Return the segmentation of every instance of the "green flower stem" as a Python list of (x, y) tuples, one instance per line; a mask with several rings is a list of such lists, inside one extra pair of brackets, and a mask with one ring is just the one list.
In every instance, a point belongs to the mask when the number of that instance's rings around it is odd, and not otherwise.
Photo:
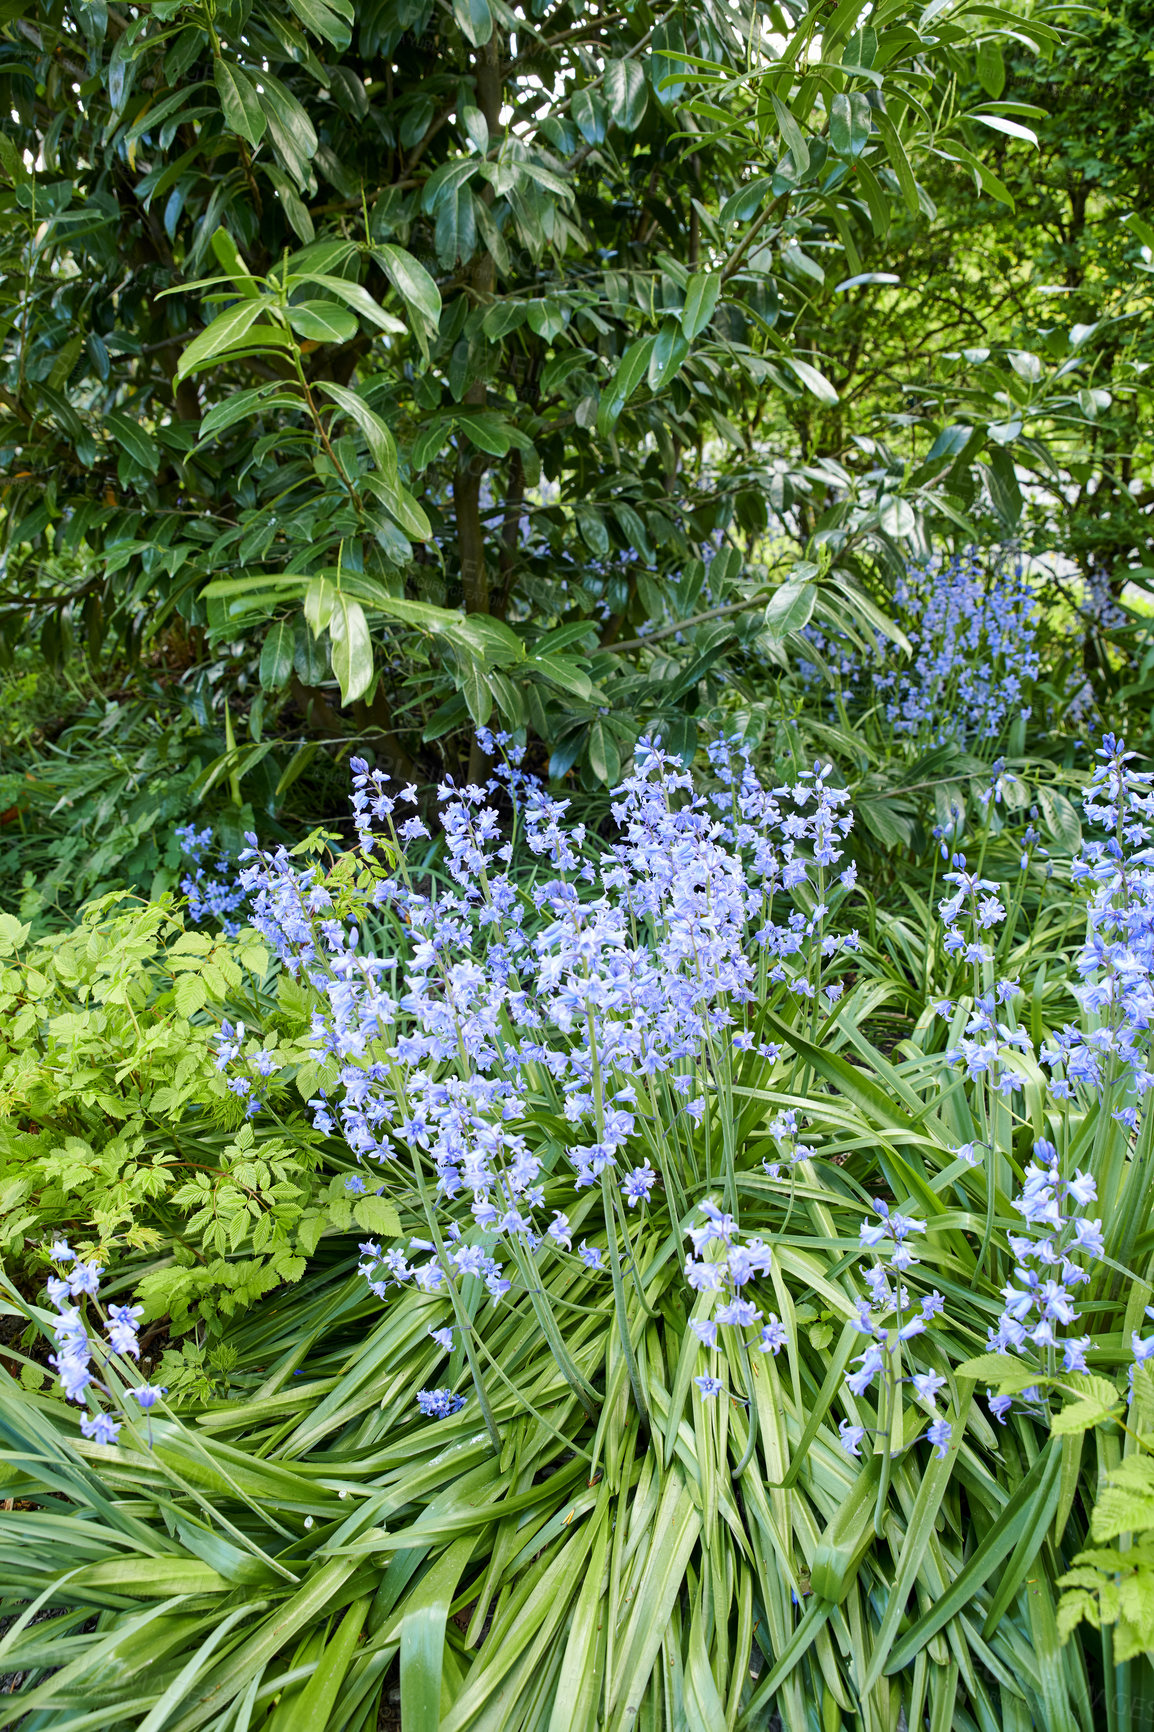
[(534, 1406), (506, 1374), (478, 1331), (476, 1331), (476, 1341), (492, 1369), (514, 1398), (529, 1414), (569, 1450), (583, 1457), (592, 1464), (593, 1458), (590, 1452), (577, 1443), (571, 1435), (562, 1431)]
[(512, 1240), (513, 1256), (535, 1315), (558, 1366), (589, 1420), (595, 1423), (600, 1397), (569, 1355), (546, 1294), (530, 1267), (527, 1267), (523, 1248), (514, 1236)]
[[(602, 1168), (601, 1184), (612, 1278), (615, 1308), (625, 1361), (636, 1408), (646, 1428), (650, 1426), (649, 1415), (630, 1338), (630, 1330), (617, 1234), (612, 1188), (608, 1168)], [(603, 1142), (605, 1133), (604, 1116), (604, 1087), (592, 1011), (587, 1010), (587, 1019), (598, 1139)]]
[(744, 1337), (739, 1337), (739, 1343), (743, 1374), (749, 1398), (747, 1407), (748, 1425), (747, 1440), (742, 1454), (731, 1475), (733, 1481), (738, 1481), (746, 1471), (753, 1458), (758, 1435), (758, 1420), (755, 1382), (747, 1344)]
[(874, 1532), (879, 1538), (884, 1537), (884, 1526), (891, 1480), (895, 1428), (900, 1422), (901, 1405), (899, 1400), (901, 1348), (895, 1343), (894, 1349), (887, 1349), (887, 1370), (885, 1376), (884, 1420), (882, 1429), (883, 1445), (881, 1466), (874, 1515)]
[(461, 1331), (462, 1342), (484, 1421), (495, 1451), (500, 1454), (503, 1447), (501, 1435), (488, 1402), (472, 1345), (472, 1329), (451, 1271), (447, 1253), (429, 1197), (418, 1154), (413, 1150), (412, 1165), (416, 1184), (428, 1227), (436, 1248), (439, 1263), (444, 1273), (456, 1322)]
[(645, 1427), (650, 1428), (650, 1419), (631, 1342), (624, 1284), (613, 1212), (613, 1202), (609, 1170), (605, 1168), (600, 1175), (608, 1230), (608, 1241), (615, 1306), (624, 1358), (635, 1405)]

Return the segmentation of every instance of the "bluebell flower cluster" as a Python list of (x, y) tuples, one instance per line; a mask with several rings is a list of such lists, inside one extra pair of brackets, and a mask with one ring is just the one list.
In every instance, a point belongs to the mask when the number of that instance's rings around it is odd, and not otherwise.
[(1079, 610), (1084, 620), (1103, 631), (1117, 630), (1127, 623), (1127, 611), (1116, 600), (1109, 574), (1104, 568), (1095, 568), (1084, 578), (1083, 595)]
[[(1031, 1232), (1008, 1236), (1015, 1263), (1012, 1276), (1002, 1290), (1006, 1305), (996, 1327), (990, 1329), (989, 1346), (992, 1351), (1037, 1355), (1043, 1372), (1056, 1367), (1059, 1353), (1063, 1372), (1087, 1372), (1086, 1351), (1092, 1344), (1091, 1335), (1068, 1333), (1080, 1318), (1075, 1291), (1091, 1279), (1082, 1259), (1098, 1260), (1104, 1249), (1101, 1221), (1083, 1213), (1098, 1197), (1095, 1180), (1079, 1170), (1072, 1179), (1063, 1180), (1056, 1147), (1046, 1139), (1036, 1140), (1033, 1160), (1026, 1167), (1022, 1191), (1012, 1203)], [(1003, 1423), (1012, 1398), (987, 1392), (991, 1409)], [(1022, 1399), (1037, 1399), (1037, 1390), (1026, 1390)]]
[[(1131, 1347), (1133, 1362), (1130, 1368), (1130, 1380), (1132, 1386), (1135, 1368), (1154, 1359), (1154, 1333), (1143, 1338), (1138, 1330), (1133, 1330), (1131, 1337)], [(1145, 1318), (1154, 1321), (1154, 1306), (1149, 1306), (1144, 1309)]]
[(831, 673), (845, 694), (870, 682), (894, 731), (928, 747), (952, 741), (963, 745), (998, 737), (1014, 719), (1030, 717), (1030, 689), (1041, 668), (1037, 647), (1038, 607), (1033, 587), (1018, 563), (989, 563), (976, 551), (909, 565), (893, 596), (892, 612), (910, 644), (911, 656), (898, 660), (891, 640), (879, 634), (864, 654), (847, 636), (811, 625), (804, 631), (825, 665), (800, 661), (799, 674), (808, 685)]
[[(99, 1356), (105, 1356), (105, 1344), (92, 1339), (82, 1307), (86, 1299), (98, 1300), (103, 1266), (79, 1259), (64, 1239), (55, 1241), (49, 1253), (62, 1273), (49, 1276), (47, 1284), (48, 1297), (60, 1315), (53, 1329), (57, 1352), (49, 1357), (65, 1399), (87, 1407), (89, 1391), (109, 1393), (93, 1368)], [(111, 1305), (104, 1323), (108, 1353), (139, 1359), (138, 1319), (143, 1315), (143, 1306)], [(82, 1414), (79, 1425), (83, 1435), (98, 1444), (115, 1444), (122, 1425), (109, 1413), (100, 1409)], [(167, 1390), (142, 1383), (129, 1391), (146, 1414)]]
[[(431, 1293), (473, 1274), (497, 1301), (511, 1287), (513, 1262), (547, 1252), (576, 1256), (592, 1271), (606, 1265), (601, 1243), (573, 1239), (570, 1208), (532, 1122), (529, 1098), (551, 1097), (565, 1129), (563, 1157), (573, 1192), (607, 1184), (605, 1230), (617, 1236), (681, 1180), (669, 1167), (671, 1146), (707, 1135), (719, 1088), (744, 1064), (771, 1067), (780, 1049), (758, 1035), (758, 1006), (776, 991), (825, 1014), (842, 990), (837, 975), (857, 946), (857, 934), (834, 931), (831, 917), (856, 882), (843, 850), (852, 824), (846, 796), (820, 762), (787, 787), (763, 787), (744, 745), (720, 740), (710, 751), (713, 787), (705, 794), (655, 740), (641, 741), (633, 769), (612, 795), (615, 840), (595, 843), (568, 821), (568, 806), (524, 773), (513, 741), (486, 735), (482, 744), (501, 760), (486, 786), (442, 784), (438, 790), (445, 884), (417, 883), (406, 867), (406, 847), (429, 838), (413, 786), (394, 790), (360, 758), (353, 761), (353, 808), (359, 841), (358, 872), (330, 878), (281, 851), (262, 855), (253, 838), (240, 875), (253, 921), (288, 968), (318, 994), (311, 1035), (333, 1078), (310, 1104), (315, 1126), (343, 1137), (359, 1163), (407, 1162), (418, 1179), (431, 1168), (439, 1226), (404, 1249), (363, 1246), (362, 1270), (377, 1294), (400, 1281)], [(539, 868), (532, 882), (511, 873), (514, 834)], [(389, 954), (376, 953), (363, 934), (386, 919), (396, 938)], [(747, 1304), (732, 1274), (734, 1321)], [(767, 1351), (779, 1326), (771, 1318), (759, 1339)], [(238, 1036), (227, 1030), (221, 1053), (238, 1054)]]
[(199, 831), (191, 823), (175, 828), (175, 835), (187, 865), (179, 887), (188, 900), (190, 917), (197, 924), (218, 923), (225, 935), (234, 936), (241, 930), (242, 922), (234, 918), (244, 907), (246, 896), (244, 888), (236, 882), (235, 868), (225, 852), (217, 845), (212, 827), (208, 826)]
[(243, 1103), (246, 1117), (254, 1117), (266, 1103), (265, 1098), (259, 1091), (262, 1085), (277, 1077), (283, 1068), (274, 1046), (248, 1039), (245, 1024), (239, 1021), (234, 1025), (227, 1019), (223, 1019), (216, 1037), (215, 1069), (221, 1073), (230, 1071), (226, 1086)]
[[(693, 1252), (686, 1258), (684, 1271), (688, 1286), (697, 1293), (716, 1294), (719, 1300), (709, 1317), (691, 1319), (690, 1326), (703, 1349), (717, 1350), (719, 1327), (739, 1331), (741, 1341), (763, 1353), (777, 1354), (786, 1343), (786, 1332), (776, 1314), (765, 1315), (743, 1291), (755, 1276), (767, 1276), (772, 1266), (772, 1249), (758, 1237), (741, 1237), (736, 1219), (709, 1200), (700, 1205), (701, 1222), (688, 1229)], [(723, 1385), (713, 1374), (705, 1373), (694, 1379), (703, 1396), (717, 1395)], [(752, 1338), (744, 1332), (756, 1331)]]
[[(957, 854), (951, 858), (952, 870), (942, 876), (955, 889), (939, 903), (939, 913), (945, 924), (944, 949), (970, 968), (973, 982), (970, 1013), (963, 1030), (946, 1055), (948, 1063), (963, 1066), (971, 1079), (986, 1078), (991, 1089), (1007, 1096), (1025, 1086), (1027, 1075), (1016, 1055), (1034, 1053), (1028, 1034), (1016, 1022), (1015, 1003), (1023, 994), (1018, 978), (994, 979), (995, 950), (989, 935), (1005, 921), (1007, 911), (997, 883), (968, 870), (965, 855)], [(934, 1012), (948, 1020), (954, 1016), (955, 1005), (948, 999), (933, 1004)], [(965, 1159), (972, 1159), (972, 1144), (962, 1151)]]
[[(935, 1290), (915, 1301), (903, 1277), (920, 1261), (913, 1250), (917, 1235), (926, 1233), (926, 1223), (891, 1207), (884, 1199), (874, 1198), (875, 1220), (864, 1220), (859, 1235), (860, 1246), (873, 1252), (876, 1260), (859, 1266), (867, 1294), (858, 1300), (855, 1325), (868, 1342), (845, 1375), (846, 1388), (858, 1399), (879, 1379), (884, 1395), (895, 1394), (901, 1345), (924, 1333), (929, 1322), (944, 1312), (944, 1298)], [(950, 1423), (936, 1412), (936, 1400), (947, 1381), (941, 1374), (931, 1371), (913, 1374), (909, 1380), (916, 1399), (933, 1414), (925, 1436), (941, 1457), (947, 1452), (952, 1434)], [(838, 1426), (842, 1444), (849, 1455), (860, 1455), (867, 1428), (846, 1419)]]
[(892, 669), (875, 677), (878, 688), (891, 693), (886, 714), (896, 730), (927, 744), (997, 738), (1014, 718), (1030, 716), (1029, 688), (1041, 668), (1036, 646), (1037, 604), (1033, 588), (1020, 566), (1004, 566), (989, 570), (980, 555), (970, 553), (909, 566), (894, 598), (897, 612), (913, 651), (909, 670)]
[(799, 1109), (789, 1108), (781, 1111), (771, 1120), (767, 1128), (769, 1134), (777, 1145), (778, 1157), (763, 1159), (763, 1169), (770, 1178), (779, 1179), (783, 1171), (815, 1156), (817, 1152), (815, 1147), (799, 1140)]
[(465, 1398), (446, 1387), (435, 1388), (418, 1391), (417, 1401), (420, 1412), (426, 1416), (439, 1419), (448, 1417), (465, 1407)]
[(1095, 1091), (1110, 1090), (1115, 1118), (1132, 1129), (1137, 1128), (1139, 1105), (1154, 1082), (1149, 1066), (1150, 1029), (1154, 1018), (1154, 854), (1150, 847), (1154, 809), (1154, 778), (1135, 771), (1123, 743), (1108, 733), (1096, 753), (1100, 761), (1083, 804), (1088, 821), (1108, 831), (1106, 839), (1086, 841), (1072, 876), (1088, 888), (1088, 938), (1077, 962), (1080, 983), (1073, 989), (1089, 1025), (1084, 1029), (1067, 1028), (1043, 1059), (1069, 1088), (1081, 1084)]
[(483, 1281), (494, 1303), (511, 1290), (511, 1281), (503, 1274), (503, 1266), (479, 1244), (463, 1238), (460, 1226), (451, 1220), (444, 1228), (444, 1247), (439, 1255), (434, 1241), (417, 1237), (411, 1238), (408, 1249), (424, 1254), (419, 1261), (406, 1256), (403, 1250), (395, 1248), (385, 1251), (376, 1241), (367, 1241), (360, 1246), (362, 1260), (358, 1268), (375, 1295), (384, 1300), (391, 1285), (413, 1285), (419, 1292), (436, 1293), (448, 1279), (472, 1275)]
[[(807, 687), (815, 686), (832, 674), (843, 689), (852, 689), (863, 681), (865, 665), (860, 651), (845, 634), (834, 630), (824, 630), (810, 621), (800, 634), (821, 659), (821, 665), (802, 656), (796, 663), (798, 675)], [(887, 641), (881, 634), (875, 634), (873, 645), (873, 659), (881, 660), (886, 655)]]
[[(1048, 1076), (1047, 1094), (1056, 1136), (1038, 1138), (1013, 1207), (1023, 1218), (1025, 1230), (1008, 1235), (1013, 1271), (1003, 1290), (1004, 1309), (988, 1340), (992, 1350), (1020, 1357), (1039, 1373), (1040, 1385), (1024, 1391), (1023, 1400), (1039, 1399), (1041, 1382), (1055, 1376), (1085, 1373), (1092, 1337), (1082, 1326), (1078, 1294), (1106, 1250), (1102, 1220), (1088, 1212), (1098, 1197), (1094, 1172), (1071, 1168), (1069, 1113), (1096, 1108), (1119, 1124), (1132, 1147), (1154, 1077), (1149, 1064), (1154, 1011), (1154, 853), (1150, 846), (1154, 816), (1154, 777), (1136, 771), (1122, 741), (1107, 733), (1097, 751), (1098, 762), (1082, 805), (1087, 820), (1100, 834), (1086, 840), (1072, 868), (1073, 882), (1086, 887), (1087, 938), (1077, 960), (1077, 981), (1071, 986), (1083, 1017), (1054, 1033), (1036, 1058)], [(955, 889), (941, 904), (948, 949), (973, 967), (972, 1010), (963, 1032), (945, 1056), (993, 1094), (1009, 1095), (1037, 1078), (1033, 1043), (1016, 1021), (1014, 1007), (1022, 991), (1016, 978), (999, 978), (988, 935), (1005, 917), (997, 886), (966, 870), (964, 858), (956, 856), (947, 879)], [(1135, 1331), (1132, 1344), (1136, 1363), (1154, 1355), (1154, 1336), (1147, 1342)], [(965, 1144), (958, 1154), (972, 1161), (993, 1150), (989, 1140)], [(991, 1410), (1003, 1421), (1013, 1398), (990, 1393)], [(956, 1007), (947, 1001), (934, 1008), (952, 1019)]]

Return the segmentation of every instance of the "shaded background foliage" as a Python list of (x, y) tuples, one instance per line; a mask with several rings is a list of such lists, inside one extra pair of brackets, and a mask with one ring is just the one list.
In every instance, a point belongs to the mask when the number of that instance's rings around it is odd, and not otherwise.
[[(33, 636), (49, 662), (157, 658), (213, 719), (221, 742), (200, 792), (239, 777), (244, 802), (272, 816), (319, 741), (358, 736), (404, 775), (466, 761), (473, 725), (492, 715), (539, 738), (557, 775), (575, 767), (588, 787), (613, 780), (640, 726), (658, 726), (681, 752), (750, 646), (771, 664), (810, 611), (872, 632), (909, 543), (1019, 530), (1023, 484), (1049, 539), (1059, 498), (1069, 546), (1123, 582), (1143, 505), (1127, 491), (1127, 531), (1095, 481), (1070, 511), (1065, 480), (1106, 444), (1122, 489), (1138, 452), (1144, 398), (1127, 306), (1142, 237), (1120, 219), (1143, 200), (1142, 136), (1093, 140), (1046, 113), (1051, 82), (1068, 89), (1142, 61), (1143, 25), (1066, 39), (1047, 74), (1056, 34), (1037, 7), (1012, 18), (965, 6), (919, 15), (892, 4), (862, 26), (854, 8), (629, 8), (379, 5), (209, 8), (166, 0), (148, 10), (11, 6), (6, 12), (4, 144), (6, 561), (0, 632), (9, 649)], [(1029, 205), (1083, 211), (1062, 267), (1081, 289), (1041, 334), (1029, 284), (1054, 273), (1048, 254), (1004, 272)], [(943, 358), (960, 300), (983, 327), (987, 360)], [(764, 601), (784, 580), (803, 586), (767, 617)], [(1094, 183), (1091, 146), (1114, 167)], [(1044, 177), (1028, 142), (1042, 125)]]

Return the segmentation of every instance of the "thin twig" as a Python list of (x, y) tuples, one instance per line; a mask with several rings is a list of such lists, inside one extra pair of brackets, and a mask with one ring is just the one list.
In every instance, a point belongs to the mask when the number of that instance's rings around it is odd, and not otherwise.
[(729, 617), (764, 605), (769, 599), (769, 592), (764, 592), (753, 598), (721, 606), (688, 617), (643, 637), (603, 646), (613, 654), (647, 647), (697, 625), (713, 620)]

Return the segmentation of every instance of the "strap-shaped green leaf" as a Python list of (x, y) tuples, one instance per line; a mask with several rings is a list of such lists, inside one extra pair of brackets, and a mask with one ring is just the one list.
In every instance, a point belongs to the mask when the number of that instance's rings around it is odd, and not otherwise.
[(848, 1494), (839, 1505), (818, 1542), (811, 1567), (811, 1585), (818, 1598), (838, 1604), (846, 1597), (852, 1585), (863, 1554), (873, 1541), (874, 1496), (877, 1488), (882, 1458), (872, 1454), (862, 1465)]
[(440, 1707), (445, 1631), (449, 1607), (474, 1546), (473, 1536), (467, 1536), (455, 1542), (430, 1566), (416, 1590), (407, 1596), (401, 1628), (400, 1675), (402, 1721), (407, 1732), (437, 1732), (440, 1721)]
[(1053, 1447), (1047, 1454), (1046, 1466), (1036, 1494), (1030, 1501), (1011, 1556), (998, 1581), (982, 1631), (983, 1638), (989, 1640), (994, 1637), (1004, 1615), (1013, 1602), (1030, 1570), (1036, 1566), (1062, 1491), (1063, 1466), (1067, 1451)]
[(944, 1455), (936, 1449), (923, 1473), (900, 1553), (888, 1602), (872, 1646), (869, 1663), (861, 1685), (863, 1695), (868, 1695), (884, 1671), (887, 1658), (912, 1589), (930, 1544), (940, 1507), (950, 1482), (965, 1432), (964, 1417), (968, 1409), (973, 1388), (973, 1383), (960, 1377), (957, 1381), (957, 1413), (950, 1440)]
[(680, 1466), (674, 1465), (668, 1472), (662, 1497), (653, 1525), (647, 1560), (637, 1587), (610, 1688), (610, 1726), (617, 1732), (633, 1725), (668, 1624), (673, 1605), (681, 1592), (685, 1571), (700, 1533), (701, 1515), (690, 1496)]
[(1039, 1500), (1045, 1502), (1050, 1477), (1057, 1475), (1060, 1465), (1060, 1453), (1057, 1443), (1048, 1440), (998, 1517), (946, 1591), (891, 1650), (884, 1670), (888, 1677), (903, 1669), (937, 1632), (967, 1605), (1000, 1562), (1012, 1551), (1031, 1520)]
[(761, 1726), (760, 1711), (769, 1703), (817, 1638), (834, 1609), (833, 1603), (814, 1596), (810, 1600), (799, 1624), (783, 1650), (774, 1657), (773, 1665), (767, 1675), (759, 1681), (757, 1688), (747, 1704), (739, 1725), (742, 1729)]

